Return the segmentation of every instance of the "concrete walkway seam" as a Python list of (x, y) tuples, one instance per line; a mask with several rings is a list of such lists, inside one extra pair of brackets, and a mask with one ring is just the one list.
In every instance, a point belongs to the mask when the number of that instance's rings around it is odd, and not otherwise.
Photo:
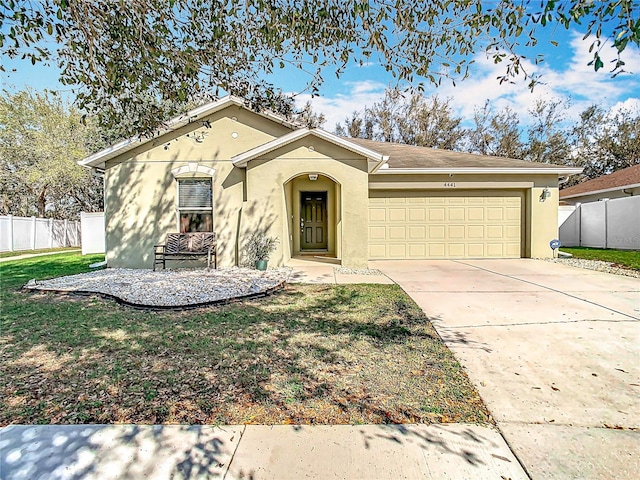
[(232, 454), (224, 474), (222, 480), (226, 480), (228, 474), (230, 470), (237, 451), (243, 438), (245, 432), (247, 427), (246, 423), (242, 429), (240, 433), (240, 437)]
[[(508, 278), (532, 285), (565, 295), (572, 298), (582, 301), (630, 318), (634, 320), (640, 320), (640, 318), (635, 317), (626, 313), (618, 311), (609, 307), (604, 306), (600, 304), (571, 294), (566, 292), (542, 285), (523, 279), (506, 274), (504, 274), (470, 264), (457, 260), (453, 260), (454, 262), (488, 272), (500, 276)], [(629, 292), (635, 292), (635, 290), (629, 290)]]

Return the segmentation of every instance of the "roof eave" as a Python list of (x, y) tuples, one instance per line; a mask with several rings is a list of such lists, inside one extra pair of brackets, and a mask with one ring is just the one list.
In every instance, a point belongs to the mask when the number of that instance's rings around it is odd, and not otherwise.
[(468, 174), (525, 174), (529, 175), (534, 174), (547, 174), (568, 175), (582, 173), (582, 168), (570, 168), (566, 167), (548, 168), (500, 167), (439, 167), (435, 168), (382, 168), (372, 173), (379, 174)]
[(633, 188), (640, 188), (640, 183), (637, 184), (635, 184), (620, 186), (613, 187), (605, 189), (589, 191), (573, 194), (565, 196), (562, 195), (562, 190), (560, 193), (560, 199), (568, 199), (575, 198), (583, 196), (588, 196), (611, 192)]

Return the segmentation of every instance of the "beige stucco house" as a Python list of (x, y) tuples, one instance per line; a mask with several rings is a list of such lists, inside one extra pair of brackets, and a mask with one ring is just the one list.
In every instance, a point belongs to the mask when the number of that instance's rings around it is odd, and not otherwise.
[(248, 110), (240, 98), (226, 97), (169, 122), (166, 129), (152, 139), (129, 139), (84, 159), (80, 164), (105, 171), (106, 259), (110, 267), (152, 268), (154, 244), (161, 243), (167, 233), (182, 231), (216, 231), (220, 266), (241, 264), (243, 245), (253, 231), (280, 238), (280, 243), (269, 265), (284, 265), (293, 257), (304, 255), (335, 257), (344, 267), (366, 267), (369, 260), (388, 259), (503, 258), (552, 256), (548, 241), (558, 237), (558, 178), (581, 171), (564, 167), (418, 147), (339, 137), (318, 129), (301, 128), (273, 114)]

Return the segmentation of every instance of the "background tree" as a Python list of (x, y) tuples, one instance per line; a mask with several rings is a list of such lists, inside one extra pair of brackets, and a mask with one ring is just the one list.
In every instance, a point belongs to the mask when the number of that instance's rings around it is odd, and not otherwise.
[(293, 116), (294, 121), (295, 121), (301, 125), (311, 129), (314, 128), (322, 128), (326, 122), (326, 118), (324, 114), (320, 113), (314, 112), (310, 101), (307, 101), (304, 107), (295, 113)]
[(635, 165), (640, 163), (640, 112), (627, 109), (620, 110), (616, 112), (609, 112), (596, 105), (592, 105), (580, 114), (580, 122), (573, 127), (573, 157), (575, 164), (584, 168), (582, 175), (573, 177), (569, 185), (577, 183)]
[(101, 148), (104, 144), (98, 129), (94, 123), (81, 124), (79, 111), (68, 105), (59, 98), (47, 93), (38, 93), (28, 90), (15, 93), (4, 92), (0, 100), (0, 209), (3, 214), (76, 219), (80, 211), (99, 211), (103, 209), (102, 179), (93, 175), (89, 169), (79, 166), (76, 162)]
[(495, 113), (488, 99), (481, 108), (474, 108), (474, 127), (469, 130), (466, 138), (467, 142), (466, 150), (473, 153), (513, 158), (517, 159), (522, 158), (524, 145), (520, 137), (520, 120), (516, 112), (507, 107)]
[[(521, 48), (537, 45), (538, 29), (579, 26), (587, 31), (585, 38), (592, 43), (592, 66), (597, 71), (605, 66), (599, 54), (605, 44), (611, 45), (619, 57), (612, 67), (613, 75), (623, 72), (625, 48), (629, 43), (640, 45), (639, 0), (618, 0), (614, 2), (502, 0), (494, 3), (481, 0), (399, 0), (392, 2), (332, 0), (153, 0), (126, 1), (89, 0), (0, 0), (0, 56), (27, 57), (33, 62), (56, 61), (62, 69), (61, 81), (77, 88), (78, 107), (98, 117), (104, 126), (119, 127), (121, 136), (152, 132), (162, 120), (182, 112), (175, 105), (193, 99), (217, 95), (220, 90), (247, 98), (253, 108), (273, 107), (275, 88), (266, 80), (275, 70), (289, 66), (307, 74), (309, 92), (318, 93), (327, 66), (340, 75), (348, 65), (376, 61), (402, 83), (421, 88), (427, 81), (438, 85), (443, 78), (464, 79), (476, 53), (485, 52), (505, 68), (500, 83), (522, 75), (533, 86), (536, 81), (524, 68)], [(48, 51), (46, 44), (59, 45), (56, 52)], [(122, 123), (123, 111), (129, 120)]]
[(566, 116), (566, 112), (569, 106), (565, 100), (545, 99), (538, 99), (529, 110), (531, 122), (527, 132), (527, 139), (524, 151), (524, 159), (534, 162), (557, 164), (561, 165), (572, 164), (571, 150), (568, 130), (562, 127)]
[(408, 95), (396, 88), (390, 88), (385, 91), (383, 99), (369, 107), (365, 106), (362, 112), (354, 112), (351, 117), (346, 117), (344, 128), (340, 123), (336, 127), (336, 134), (345, 135), (385, 142), (392, 142), (454, 150), (461, 144), (466, 132), (461, 126), (462, 119), (453, 115), (450, 99), (441, 100), (438, 96), (427, 98), (417, 93)]
[(458, 149), (467, 131), (461, 127), (462, 119), (454, 115), (451, 105), (451, 98), (442, 99), (438, 96), (426, 97), (415, 92), (401, 108), (396, 120), (398, 127), (398, 140), (402, 143), (414, 145), (453, 150)]

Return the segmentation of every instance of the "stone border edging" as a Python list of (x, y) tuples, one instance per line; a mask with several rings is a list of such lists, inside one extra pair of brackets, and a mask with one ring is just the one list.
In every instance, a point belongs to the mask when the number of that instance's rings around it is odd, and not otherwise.
[(227, 298), (191, 304), (181, 305), (147, 305), (130, 302), (115, 295), (101, 292), (82, 290), (70, 290), (31, 288), (24, 284), (20, 289), (31, 292), (47, 292), (71, 296), (75, 295), (82, 296), (98, 296), (105, 299), (112, 300), (119, 304), (132, 308), (140, 310), (159, 311), (168, 311), (187, 310), (205, 307), (222, 305), (255, 298), (265, 297), (272, 294), (276, 291), (282, 289), (286, 284), (288, 280), (284, 280), (278, 284), (263, 291)]

